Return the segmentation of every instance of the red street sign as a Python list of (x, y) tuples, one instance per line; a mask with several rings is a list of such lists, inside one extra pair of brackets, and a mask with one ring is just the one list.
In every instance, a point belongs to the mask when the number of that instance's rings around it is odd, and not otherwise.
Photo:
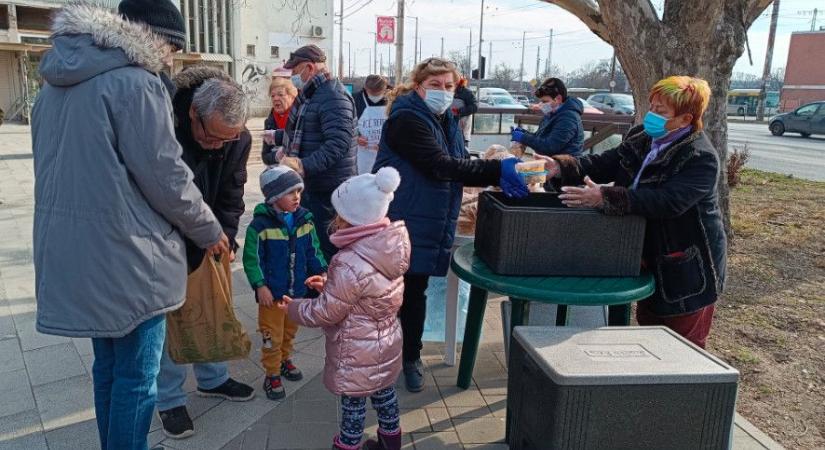
[(395, 17), (389, 16), (377, 16), (377, 28), (376, 37), (377, 43), (384, 44), (392, 44), (395, 40)]

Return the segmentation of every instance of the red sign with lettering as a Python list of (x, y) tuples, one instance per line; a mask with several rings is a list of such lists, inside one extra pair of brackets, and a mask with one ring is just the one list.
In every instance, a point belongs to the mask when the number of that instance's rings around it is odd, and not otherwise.
[(389, 16), (379, 16), (377, 19), (377, 26), (376, 37), (377, 43), (384, 44), (392, 44), (395, 40), (395, 17)]

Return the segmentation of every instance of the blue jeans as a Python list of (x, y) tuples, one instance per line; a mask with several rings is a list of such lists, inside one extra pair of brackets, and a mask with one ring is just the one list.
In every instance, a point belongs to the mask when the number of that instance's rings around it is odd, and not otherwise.
[[(157, 379), (158, 392), (156, 405), (159, 412), (186, 405), (187, 395), (183, 388), (187, 375), (187, 364), (175, 364), (164, 347), (160, 365), (160, 372)], [(212, 363), (192, 364), (199, 388), (204, 389), (213, 389), (225, 383), (229, 379), (228, 368), (228, 363), (224, 362)]]
[(123, 338), (92, 338), (94, 356), (93, 373), (94, 394), (96, 417), (102, 450), (144, 450), (148, 448), (147, 435), (149, 430), (156, 397), (156, 382), (165, 336), (166, 324), (164, 315), (159, 315), (144, 322)]

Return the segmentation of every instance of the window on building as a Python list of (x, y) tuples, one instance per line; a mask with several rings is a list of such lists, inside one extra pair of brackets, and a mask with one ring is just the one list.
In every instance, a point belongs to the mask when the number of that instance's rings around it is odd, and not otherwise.
[(254, 57), (255, 55), (255, 45), (247, 45), (246, 48), (246, 52), (247, 56)]
[(17, 6), (16, 8), (18, 29), (28, 31), (36, 31), (49, 32), (51, 20), (50, 17), (51, 9), (31, 7)]
[(277, 46), (270, 46), (270, 56), (273, 58), (279, 58), (279, 47)]
[(9, 29), (9, 19), (8, 10), (9, 6), (7, 5), (0, 5), (0, 29), (4, 29), (5, 30)]

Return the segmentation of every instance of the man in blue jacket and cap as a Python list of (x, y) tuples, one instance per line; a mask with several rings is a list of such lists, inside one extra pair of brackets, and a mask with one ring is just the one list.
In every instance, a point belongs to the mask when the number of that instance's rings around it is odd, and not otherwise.
[(313, 213), (322, 250), (327, 261), (337, 250), (330, 242), (327, 231), (336, 213), (331, 203), (332, 192), (344, 181), (357, 174), (356, 155), (357, 144), (356, 139), (357, 120), (354, 100), (339, 80), (332, 77), (326, 65), (326, 54), (316, 45), (307, 45), (294, 51), (283, 67), (292, 71), (292, 82), (300, 91), (292, 107), (286, 129), (275, 136), (275, 144), (285, 146), (284, 154), (280, 155), (280, 163), (291, 167), (301, 175), (305, 182), (305, 190), (302, 199), (302, 205)]

